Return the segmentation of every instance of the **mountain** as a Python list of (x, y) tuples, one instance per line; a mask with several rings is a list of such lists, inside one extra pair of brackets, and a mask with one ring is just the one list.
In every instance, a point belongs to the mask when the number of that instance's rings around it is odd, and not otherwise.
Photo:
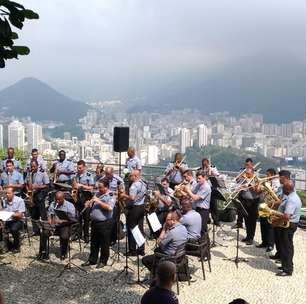
[(40, 80), (33, 78), (24, 78), (16, 83), (0, 91), (0, 108), (4, 109), (5, 113), (17, 117), (25, 117), (30, 116), (32, 120), (39, 121), (45, 120), (60, 121), (64, 122), (68, 120), (71, 121), (75, 121), (80, 117), (84, 116), (89, 107), (89, 106), (84, 103), (74, 100), (58, 92)]
[(172, 109), (195, 108), (205, 113), (224, 111), (228, 111), (232, 114), (237, 115), (243, 113), (262, 113), (266, 122), (281, 122), (306, 119), (306, 70), (305, 63), (301, 62), (292, 54), (273, 52), (267, 52), (232, 63), (209, 74), (203, 71), (192, 75), (186, 75), (186, 77), (168, 87), (156, 92), (147, 98), (147, 101), (141, 107), (137, 106), (137, 108), (142, 110), (148, 107), (151, 110), (159, 110), (168, 111)]

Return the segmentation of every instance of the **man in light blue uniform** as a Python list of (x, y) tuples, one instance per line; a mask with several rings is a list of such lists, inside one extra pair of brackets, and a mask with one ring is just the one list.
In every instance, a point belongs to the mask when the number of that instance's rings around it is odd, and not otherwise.
[(31, 162), (32, 160), (36, 160), (38, 164), (38, 171), (45, 172), (47, 168), (46, 163), (42, 157), (38, 154), (38, 150), (39, 149), (33, 148), (31, 152), (31, 156), (28, 160), (26, 166), (27, 170), (29, 171), (31, 168)]
[(109, 190), (114, 193), (114, 196), (117, 192), (118, 185), (120, 189), (121, 188), (124, 187), (124, 183), (123, 179), (119, 176), (114, 174), (113, 171), (113, 167), (109, 166), (107, 166), (104, 171), (105, 173), (105, 177), (109, 182)]
[(197, 177), (197, 184), (192, 191), (190, 188), (186, 188), (186, 191), (189, 196), (192, 200), (193, 207), (201, 216), (202, 220), (202, 224), (201, 235), (203, 235), (206, 231), (207, 233), (207, 224), (209, 217), (210, 202), (211, 196), (211, 188), (206, 179), (205, 173), (202, 171), (198, 171), (196, 175)]
[(20, 162), (14, 158), (14, 148), (10, 147), (7, 150), (7, 158), (3, 160), (2, 159), (1, 166), (1, 170), (4, 171), (5, 171), (6, 167), (6, 164), (7, 160), (12, 160), (14, 165), (15, 169), (19, 171), (21, 169)]
[[(82, 266), (96, 265), (97, 264), (96, 268), (101, 268), (108, 264), (107, 263), (109, 256), (109, 252), (111, 232), (113, 220), (112, 219), (112, 212), (115, 204), (115, 200), (112, 193), (109, 190), (109, 183), (107, 179), (101, 180), (100, 181), (98, 186), (99, 190), (98, 194), (85, 204), (86, 206), (91, 209), (90, 213), (91, 223), (91, 234), (90, 255), (88, 261), (83, 264)], [(101, 251), (100, 259), (97, 265), (99, 251), (100, 249)]]
[(55, 161), (52, 166), (50, 170), (50, 174), (56, 172), (57, 174), (57, 182), (62, 183), (71, 183), (75, 173), (74, 165), (72, 161), (66, 159), (66, 154), (64, 150), (60, 150), (58, 156), (59, 154), (59, 160)]
[(297, 229), (300, 218), (301, 210), (301, 205), (302, 205), (300, 197), (297, 194), (294, 189), (294, 183), (291, 181), (286, 181), (283, 186), (283, 191), (286, 196), (283, 201), (278, 210), (283, 213), (283, 217), (280, 221), (284, 220), (290, 223), (288, 228), (280, 227), (280, 255), (282, 266), (279, 273), (275, 274), (278, 276), (291, 276), (293, 271), (293, 259), (294, 251), (293, 238), (294, 234)]
[(15, 191), (15, 195), (20, 196), (23, 188), (24, 186), (24, 181), (23, 176), (19, 171), (15, 170), (13, 161), (10, 159), (6, 161), (6, 169), (5, 171), (1, 173), (0, 180), (0, 184), (2, 188), (12, 187)]
[(137, 170), (141, 171), (142, 168), (140, 159), (136, 156), (136, 153), (135, 148), (131, 147), (129, 147), (127, 153), (128, 157), (126, 161), (126, 168), (127, 168), (129, 173), (133, 170)]
[[(20, 231), (23, 227), (24, 224), (22, 220), (24, 216), (25, 210), (25, 205), (23, 199), (19, 197), (15, 196), (13, 188), (9, 187), (6, 193), (6, 197), (2, 203), (2, 211), (14, 212), (10, 219), (7, 220), (4, 225), (4, 229), (12, 234), (13, 238), (13, 243), (10, 243), (8, 236), (8, 234), (4, 233), (4, 240), (8, 249), (13, 251), (14, 253), (18, 253), (20, 250)], [(0, 231), (0, 236), (2, 239), (2, 231)]]

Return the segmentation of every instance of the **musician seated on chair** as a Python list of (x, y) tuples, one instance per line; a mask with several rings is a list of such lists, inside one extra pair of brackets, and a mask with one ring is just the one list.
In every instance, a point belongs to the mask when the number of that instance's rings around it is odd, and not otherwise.
[[(60, 255), (62, 260), (66, 258), (69, 240), (71, 232), (71, 225), (77, 222), (76, 217), (76, 213), (74, 205), (65, 199), (64, 192), (58, 191), (55, 196), (55, 201), (51, 203), (51, 204), (48, 210), (48, 223), (55, 228), (54, 234), (60, 236)], [(49, 255), (47, 243), (51, 232), (49, 229), (43, 229), (40, 240), (39, 258), (44, 259), (48, 259)], [(66, 213), (68, 220), (61, 220), (56, 214), (56, 210), (64, 211)]]
[[(161, 233), (157, 241), (158, 246), (155, 250), (156, 253), (162, 253), (169, 256), (175, 255), (177, 249), (181, 247), (182, 245), (186, 244), (188, 237), (188, 233), (186, 227), (182, 225), (179, 221), (179, 215), (178, 211), (173, 211), (168, 213)], [(145, 267), (152, 271), (154, 265), (157, 265), (159, 259), (154, 253), (153, 255), (149, 255), (142, 258), (142, 262)]]
[(66, 159), (66, 153), (64, 150), (60, 150), (58, 155), (60, 160), (56, 160), (52, 165), (51, 170), (50, 168), (50, 173), (54, 173), (56, 176), (55, 175), (56, 182), (63, 183), (71, 183), (75, 173), (73, 161)]
[[(7, 221), (0, 223), (0, 229), (4, 229), (4, 241), (6, 248), (14, 253), (20, 252), (20, 230), (22, 230), (24, 224), (23, 220), (25, 212), (25, 205), (23, 199), (19, 197), (14, 194), (14, 190), (12, 187), (8, 187), (6, 193), (6, 197), (2, 203), (2, 211), (14, 212), (13, 214)], [(13, 237), (13, 243), (10, 242), (8, 233), (11, 233)], [(2, 231), (0, 231), (0, 237), (2, 237)]]
[(202, 224), (202, 220), (200, 214), (193, 209), (192, 206), (192, 201), (189, 199), (185, 199), (181, 202), (182, 214), (183, 214), (181, 218), (180, 219), (180, 223), (185, 226), (187, 230), (187, 234), (188, 242), (191, 241), (196, 241), (200, 239), (201, 235)]
[(24, 186), (24, 179), (22, 174), (15, 169), (13, 160), (9, 159), (6, 162), (6, 167), (5, 171), (1, 173), (0, 180), (1, 189), (6, 188), (13, 188), (16, 196), (21, 196), (22, 190)]
[(183, 172), (185, 172), (188, 168), (187, 164), (183, 162), (183, 157), (181, 153), (176, 153), (173, 162), (169, 163), (164, 173), (165, 177), (169, 178), (170, 186), (173, 190), (175, 186), (178, 185), (183, 182), (184, 178), (183, 177)]
[(156, 213), (161, 224), (162, 225), (164, 224), (167, 214), (171, 209), (174, 205), (173, 195), (174, 191), (169, 186), (169, 181), (166, 177), (161, 180), (161, 184), (163, 188), (164, 192), (163, 194), (159, 191), (154, 191), (154, 195), (158, 200), (158, 207), (156, 211)]
[(1, 170), (2, 172), (6, 170), (6, 164), (7, 160), (9, 160), (13, 161), (14, 167), (18, 172), (21, 169), (20, 162), (14, 158), (14, 148), (10, 147), (7, 150), (7, 158), (3, 160), (2, 159), (1, 166)]

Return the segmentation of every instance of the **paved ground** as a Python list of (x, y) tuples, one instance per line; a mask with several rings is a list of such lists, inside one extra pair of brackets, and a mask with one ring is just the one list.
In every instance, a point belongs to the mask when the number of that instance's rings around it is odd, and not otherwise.
[[(306, 265), (305, 261), (306, 251), (306, 231), (298, 230), (294, 238), (295, 248), (295, 271), (293, 277), (283, 278), (274, 277), (278, 267), (266, 255), (264, 250), (249, 246), (242, 245), (239, 252), (240, 256), (248, 258), (248, 263), (240, 263), (238, 270), (234, 263), (222, 259), (235, 256), (235, 231), (230, 231), (230, 226), (226, 225), (223, 231), (217, 231), (217, 241), (229, 247), (218, 246), (212, 249), (212, 273), (209, 273), (206, 265), (207, 274), (206, 281), (202, 281), (199, 261), (191, 258), (190, 265), (197, 270), (192, 277), (197, 280), (189, 286), (185, 283), (180, 283), (180, 293), (179, 297), (180, 303), (192, 304), (197, 303), (208, 304), (229, 303), (233, 298), (242, 297), (252, 304), (259, 303), (282, 303), (286, 304), (293, 303), (306, 303)], [(121, 258), (121, 263), (116, 262), (113, 266), (108, 266), (101, 270), (92, 269), (86, 274), (79, 271), (67, 271), (59, 279), (57, 276), (63, 268), (64, 263), (60, 262), (56, 255), (58, 243), (54, 245), (54, 252), (51, 256), (51, 264), (45, 264), (37, 261), (30, 263), (37, 250), (38, 242), (34, 240), (30, 248), (25, 239), (21, 254), (0, 256), (2, 262), (11, 262), (12, 265), (0, 266), (0, 287), (5, 295), (6, 303), (53, 303), (139, 303), (144, 290), (141, 286), (127, 284), (124, 276), (120, 277), (116, 282), (112, 281), (123, 267), (125, 259)], [(74, 244), (72, 252), (74, 264), (79, 265), (88, 257), (88, 247), (80, 253), (77, 244)], [(129, 264), (136, 274), (136, 262), (134, 258)], [(259, 227), (258, 225), (256, 240), (259, 241)], [(146, 276), (146, 271), (141, 271), (141, 277)], [(150, 241), (148, 248), (155, 245)], [(246, 233), (242, 229), (241, 238)], [(131, 279), (135, 279), (134, 275)]]

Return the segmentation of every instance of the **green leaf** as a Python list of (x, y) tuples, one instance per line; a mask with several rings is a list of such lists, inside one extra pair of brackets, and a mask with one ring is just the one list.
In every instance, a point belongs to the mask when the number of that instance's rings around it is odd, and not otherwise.
[(33, 11), (28, 9), (26, 9), (22, 12), (24, 13), (24, 17), (28, 19), (39, 19), (39, 15)]
[(11, 59), (15, 58), (18, 59), (18, 55), (15, 51), (11, 50), (5, 50), (3, 57), (6, 59)]
[(14, 40), (19, 38), (18, 34), (16, 32), (12, 32), (11, 36), (11, 40), (12, 38)]
[(30, 49), (28, 47), (24, 46), (13, 46), (11, 49), (17, 53), (19, 55), (28, 55), (30, 53)]
[(19, 29), (22, 29), (23, 25), (23, 23), (17, 18), (13, 15), (11, 14), (9, 17), (9, 19), (12, 25), (13, 25)]
[(0, 68), (4, 68), (5, 66), (5, 62), (3, 58), (0, 58)]

